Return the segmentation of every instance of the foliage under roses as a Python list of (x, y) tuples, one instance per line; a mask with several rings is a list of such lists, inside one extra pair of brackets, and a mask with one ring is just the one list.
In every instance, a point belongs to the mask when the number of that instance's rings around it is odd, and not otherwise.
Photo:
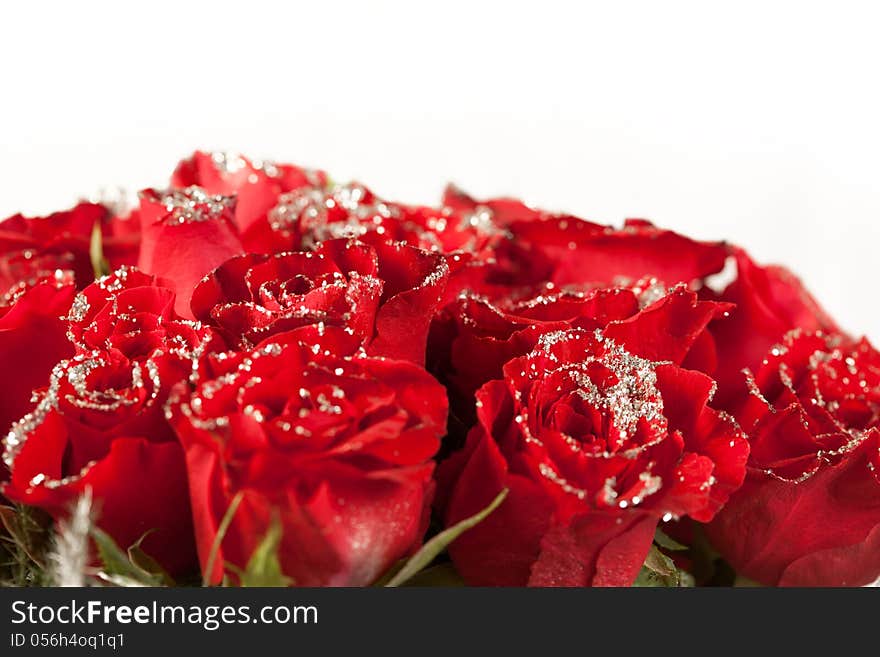
[[(168, 189), (145, 189), (132, 209), (88, 202), (44, 218), (9, 217), (0, 226), (0, 363), (5, 373), (0, 406), (4, 427), (0, 551), (3, 582), (357, 585), (446, 582), (535, 586), (725, 584), (738, 576), (771, 585), (865, 585), (880, 577), (880, 353), (844, 332), (787, 270), (755, 263), (744, 250), (722, 242), (700, 242), (636, 219), (618, 228), (529, 207), (513, 199), (478, 200), (450, 185), (437, 208), (390, 202), (359, 183), (334, 184), (324, 172), (225, 153), (196, 153), (176, 166)], [(45, 570), (79, 540), (87, 572), (66, 576)], [(92, 524), (92, 534), (53, 543), (48, 535)], [(729, 267), (736, 273), (726, 286), (715, 281)]]

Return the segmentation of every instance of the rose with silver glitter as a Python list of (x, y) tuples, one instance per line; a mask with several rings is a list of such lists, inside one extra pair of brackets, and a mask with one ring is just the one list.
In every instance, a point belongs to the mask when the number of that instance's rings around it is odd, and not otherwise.
[(542, 334), (532, 352), (504, 364), (502, 378), (485, 384), (477, 393), (478, 421), (462, 451), (441, 466), (440, 482), (453, 482), (443, 494), (445, 522), (452, 525), (507, 487), (511, 497), (493, 517), (470, 532), (450, 548), (453, 562), (468, 583), (486, 585), (628, 585), (635, 579), (649, 551), (658, 522), (687, 517), (708, 522), (743, 480), (748, 449), (746, 439), (733, 419), (708, 407), (715, 385), (707, 375), (678, 366), (688, 349), (675, 343), (698, 337), (673, 339), (662, 345), (644, 342), (645, 329), (657, 321), (650, 309), (604, 330), (565, 329)]
[(740, 393), (728, 404), (752, 439), (747, 480), (707, 530), (716, 548), (742, 575), (764, 583), (801, 586), (833, 585), (838, 586), (866, 585), (880, 577), (880, 354), (866, 339), (854, 340), (842, 334), (794, 331), (771, 348), (756, 371), (746, 370)]
[(446, 402), (444, 388), (414, 363), (364, 356), (348, 333), (340, 328), (307, 326), (269, 339), (249, 351), (204, 356), (201, 378), (196, 385), (180, 384), (169, 401), (168, 412), (186, 450), (197, 540), (204, 569), (224, 512), (239, 491), (244, 496), (220, 546), (220, 557), (206, 576), (214, 584), (222, 580), (225, 562), (243, 570), (276, 515), (285, 536), (277, 553), (285, 575), (300, 585), (368, 585), (420, 543), (432, 487), (433, 456), (439, 448), (446, 421)]
[(232, 342), (248, 348), (274, 334), (302, 326), (322, 324), (342, 327), (358, 339), (369, 354), (423, 363), (429, 324), (443, 297), (448, 276), (448, 266), (441, 256), (402, 244), (379, 243), (371, 245), (352, 239), (333, 239), (322, 243), (315, 251), (281, 253), (273, 255), (248, 254), (227, 261), (204, 278), (193, 291), (192, 309), (198, 319), (223, 331)]
[(165, 416), (164, 404), (172, 385), (195, 376), (199, 356), (209, 350), (214, 337), (212, 330), (174, 315), (174, 293), (151, 277), (133, 268), (122, 268), (101, 278), (75, 296), (61, 316), (68, 347), (72, 352), (53, 367), (46, 387), (37, 387), (29, 410), (14, 421), (3, 441), (3, 462), (12, 474), (3, 492), (11, 500), (41, 508), (56, 517), (63, 516), (72, 502), (89, 490), (102, 502), (98, 525), (121, 545), (129, 546), (140, 540), (148, 529), (154, 530), (143, 541), (143, 548), (172, 573), (186, 572), (195, 566), (195, 554), (183, 452)]

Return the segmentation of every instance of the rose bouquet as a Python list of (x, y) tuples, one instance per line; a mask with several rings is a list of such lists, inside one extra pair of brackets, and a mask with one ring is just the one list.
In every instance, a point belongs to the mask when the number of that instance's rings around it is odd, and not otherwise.
[(43, 218), (12, 216), (0, 224), (0, 340), (2, 452), (2, 577), (5, 584), (397, 585), (402, 583), (524, 586), (867, 585), (880, 577), (880, 355), (868, 341), (845, 334), (787, 269), (756, 264), (744, 250), (726, 243), (696, 241), (637, 219), (616, 228), (537, 209), (508, 198), (479, 201), (450, 186), (437, 208), (387, 202), (361, 184), (334, 184), (325, 173), (228, 154), (198, 152), (178, 165), (167, 189), (142, 190), (135, 205), (91, 201)]

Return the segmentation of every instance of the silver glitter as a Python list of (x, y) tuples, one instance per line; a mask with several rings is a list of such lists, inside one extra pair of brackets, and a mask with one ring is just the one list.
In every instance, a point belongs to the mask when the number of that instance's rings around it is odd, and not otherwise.
[(236, 200), (234, 196), (213, 195), (196, 186), (191, 186), (184, 189), (169, 189), (159, 193), (151, 189), (141, 193), (141, 198), (150, 201), (156, 201), (164, 205), (167, 214), (163, 219), (163, 223), (174, 225), (216, 220), (228, 215), (234, 210)]

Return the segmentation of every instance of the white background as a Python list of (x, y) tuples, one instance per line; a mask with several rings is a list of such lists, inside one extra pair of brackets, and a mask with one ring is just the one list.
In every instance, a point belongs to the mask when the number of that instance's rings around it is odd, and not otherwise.
[(783, 262), (795, 270), (848, 329), (880, 339), (877, 289), (880, 236), (880, 21), (868, 4), (611, 2), (594, 3), (366, 2), (271, 3), (243, 0), (233, 3), (3, 3), (0, 13), (0, 215), (59, 209), (107, 184), (137, 188), (164, 184), (176, 161), (195, 148), (239, 150), (250, 155), (326, 168), (338, 180), (357, 178), (385, 197), (409, 202), (435, 202), (448, 179), (477, 195), (514, 194), (538, 205), (613, 224), (633, 215), (703, 238), (724, 238), (746, 245), (760, 260)]

